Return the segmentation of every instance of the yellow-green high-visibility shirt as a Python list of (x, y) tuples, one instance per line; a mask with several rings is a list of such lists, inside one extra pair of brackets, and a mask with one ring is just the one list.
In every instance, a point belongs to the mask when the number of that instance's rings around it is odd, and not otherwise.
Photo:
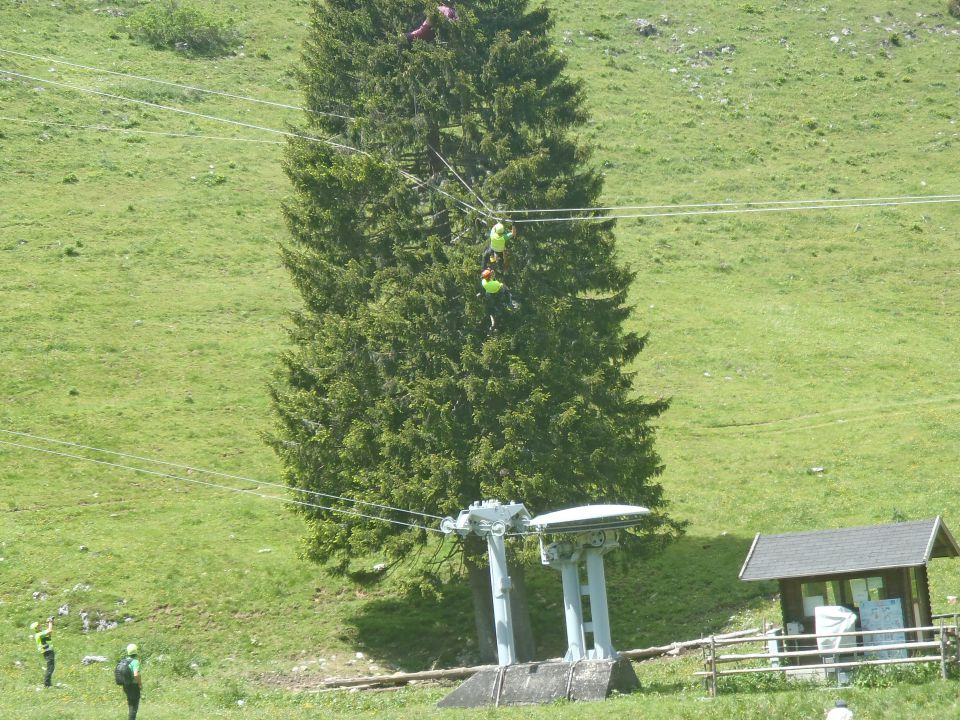
[(46, 630), (36, 633), (34, 637), (38, 651), (42, 653), (52, 649), (51, 637), (51, 633)]
[(490, 245), (495, 252), (502, 253), (504, 250), (507, 239), (513, 238), (511, 232), (496, 233), (493, 229), (490, 234)]
[(494, 294), (498, 293), (503, 286), (501, 282), (495, 279), (482, 279), (481, 284), (483, 288), (486, 292), (490, 294)]

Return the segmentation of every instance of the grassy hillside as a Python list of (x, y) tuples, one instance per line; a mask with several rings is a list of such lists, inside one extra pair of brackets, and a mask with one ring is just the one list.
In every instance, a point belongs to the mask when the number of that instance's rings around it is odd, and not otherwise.
[[(960, 207), (945, 204), (631, 219), (619, 223), (620, 250), (637, 271), (633, 325), (651, 336), (636, 368), (638, 393), (673, 398), (658, 433), (672, 513), (691, 522), (688, 536), (655, 560), (609, 568), (615, 643), (628, 648), (692, 637), (774, 616), (773, 587), (738, 583), (737, 573), (753, 534), (943, 515), (956, 526), (959, 375), (954, 337), (960, 300)], [(295, 111), (0, 52), (0, 68), (36, 78), (0, 77), (0, 427), (275, 482), (278, 467), (260, 439), (270, 423), (266, 389), (295, 297), (276, 257), (285, 184), (276, 134), (212, 121), (201, 114), (280, 130), (298, 119)], [(155, 718), (340, 716), (431, 717), (439, 689), (377, 694), (301, 695), (278, 689), (308, 677), (469, 661), (472, 624), (465, 594), (454, 592), (438, 605), (401, 599), (392, 580), (370, 588), (352, 587), (297, 559), (298, 520), (278, 502), (0, 444), (0, 717), (97, 719), (123, 705), (106, 665), (80, 666), (84, 654), (111, 655), (134, 639), (147, 653), (144, 712)], [(889, 11), (864, 3), (619, 3), (580, 0), (556, 6), (555, 39), (586, 86), (593, 120), (587, 129), (607, 176), (606, 202), (617, 206), (956, 194), (953, 155), (957, 136), (960, 27), (941, 3), (906, 2)], [(290, 75), (309, 14), (305, 2), (270, 0), (203, 3), (220, 17), (236, 17), (244, 45), (233, 55), (212, 59), (153, 49), (124, 32), (140, 2), (22, 1), (0, 7), (0, 48), (292, 105), (299, 99)], [(650, 692), (588, 709), (572, 706), (525, 710), (522, 717), (617, 717), (641, 711), (650, 717), (820, 717), (830, 698), (817, 691), (732, 696), (707, 704), (684, 662), (649, 665), (640, 671)], [(859, 718), (946, 717), (957, 710), (951, 683), (855, 693)], [(36, 693), (40, 662), (23, 628), (60, 610), (56, 694)], [(545, 654), (557, 651), (558, 579), (533, 572)], [(960, 589), (960, 568), (943, 560), (930, 572), (935, 610)], [(189, 110), (193, 116), (39, 82), (48, 80)], [(118, 627), (83, 634), (79, 610)], [(1, 434), (1, 439), (75, 454), (80, 450)], [(98, 459), (170, 473), (171, 468), (100, 454)], [(659, 27), (649, 38), (636, 31), (638, 17)], [(229, 481), (179, 470), (192, 480)]]

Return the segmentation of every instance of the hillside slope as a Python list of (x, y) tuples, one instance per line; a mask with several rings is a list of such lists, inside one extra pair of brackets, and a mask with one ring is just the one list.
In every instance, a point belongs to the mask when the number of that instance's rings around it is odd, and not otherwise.
[[(773, 587), (738, 583), (736, 575), (753, 534), (936, 516), (956, 524), (959, 375), (955, 334), (960, 296), (959, 207), (945, 203), (624, 219), (617, 230), (622, 254), (636, 269), (634, 325), (652, 336), (636, 367), (638, 393), (673, 398), (658, 438), (673, 515), (691, 521), (688, 536), (652, 561), (620, 564), (610, 570), (614, 639), (621, 648), (682, 639), (771, 616)], [(297, 111), (5, 53), (0, 67), (27, 77), (0, 76), (0, 291), (0, 428), (274, 482), (277, 465), (260, 438), (270, 421), (267, 388), (295, 298), (277, 258), (285, 180), (277, 134), (200, 117), (214, 116), (277, 130), (297, 121)], [(151, 703), (168, 717), (217, 716), (247, 699), (263, 717), (306, 717), (312, 700), (261, 691), (260, 677), (346, 673), (470, 660), (471, 619), (464, 595), (454, 591), (438, 605), (402, 600), (395, 585), (355, 588), (297, 559), (298, 521), (278, 501), (0, 444), (0, 715), (94, 718), (121, 701), (105, 666), (80, 666), (84, 654), (113, 655), (131, 639), (150, 649)], [(580, 1), (556, 6), (556, 39), (587, 86), (597, 161), (607, 173), (606, 199), (611, 206), (848, 199), (955, 194), (960, 27), (942, 4), (907, 2), (888, 12), (867, 4), (653, 3)], [(209, 60), (134, 43), (122, 29), (139, 3), (22, 2), (0, 9), (0, 49), (294, 105), (298, 94), (290, 74), (309, 13), (302, 2), (208, 2), (207, 8), (237, 18), (245, 42), (237, 55)], [(57, 677), (69, 691), (33, 704), (38, 659), (23, 628), (62, 609)], [(1, 440), (248, 489), (258, 486), (4, 433)], [(559, 582), (545, 571), (534, 578), (544, 653), (556, 652)], [(935, 611), (960, 588), (960, 569), (944, 561), (930, 574)], [(155, 103), (151, 106), (76, 91), (41, 81), (55, 81)], [(118, 627), (82, 633), (81, 610)], [(652, 21), (659, 33), (640, 35), (636, 19)], [(378, 714), (377, 700), (357, 700), (357, 708)]]

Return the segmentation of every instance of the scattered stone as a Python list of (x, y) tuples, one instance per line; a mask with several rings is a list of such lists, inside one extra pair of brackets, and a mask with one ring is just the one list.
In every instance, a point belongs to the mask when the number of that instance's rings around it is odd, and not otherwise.
[(79, 617), (81, 618), (82, 626), (82, 631), (85, 633), (89, 632), (90, 626), (89, 614), (83, 610), (79, 610)]
[(364, 658), (364, 654), (365, 653), (357, 651), (355, 655), (356, 659), (362, 659)]
[(82, 552), (88, 552), (89, 550), (89, 548), (88, 547), (84, 545), (80, 545), (79, 547), (79, 551)]
[(48, 593), (40, 591), (36, 591), (31, 595), (35, 601), (45, 601), (48, 597)]
[(97, 622), (96, 631), (101, 632), (109, 631), (118, 628), (118, 623), (114, 621), (110, 621), (106, 619), (101, 617)]
[(104, 656), (89, 655), (84, 657), (81, 661), (83, 665), (87, 665), (95, 663), (102, 663), (107, 662), (108, 658)]
[(69, 604), (64, 604), (58, 608), (58, 616), (69, 616)]
[(809, 469), (809, 473), (812, 474), (822, 474), (825, 470), (825, 468), (821, 466), (814, 466)]
[(270, 548), (264, 548), (259, 550), (258, 549), (258, 553), (268, 553), (272, 552), (272, 549)]
[(634, 22), (635, 27), (641, 36), (648, 37), (659, 34), (659, 30), (654, 24), (647, 20), (642, 18), (638, 18)]

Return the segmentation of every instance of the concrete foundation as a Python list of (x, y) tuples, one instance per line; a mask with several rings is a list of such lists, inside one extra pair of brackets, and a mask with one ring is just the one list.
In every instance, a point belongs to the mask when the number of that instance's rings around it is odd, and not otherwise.
[(614, 691), (629, 693), (639, 688), (639, 683), (629, 659), (612, 660), (582, 660), (574, 662), (559, 661), (510, 665), (478, 672), (438, 703), (438, 707), (476, 708), (485, 706), (545, 704), (561, 699), (588, 701), (603, 700)]

